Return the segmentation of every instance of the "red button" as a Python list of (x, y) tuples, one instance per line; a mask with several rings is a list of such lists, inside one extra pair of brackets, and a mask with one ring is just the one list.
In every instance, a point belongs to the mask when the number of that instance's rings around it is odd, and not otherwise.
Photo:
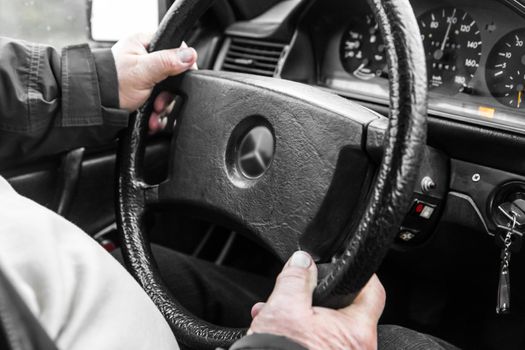
[(415, 208), (415, 213), (419, 214), (424, 210), (425, 206), (423, 203), (418, 203)]

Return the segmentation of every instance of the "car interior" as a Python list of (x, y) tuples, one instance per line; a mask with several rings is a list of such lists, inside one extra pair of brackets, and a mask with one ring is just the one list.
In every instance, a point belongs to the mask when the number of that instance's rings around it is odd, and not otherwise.
[[(525, 349), (525, 256), (520, 252), (525, 225), (525, 0), (410, 0), (423, 45), (428, 91), (426, 146), (420, 148), (419, 162), (407, 214), (401, 219), (392, 242), (376, 273), (387, 292), (387, 303), (380, 323), (399, 325), (441, 338), (463, 349)], [(224, 100), (207, 98), (206, 107), (221, 115), (237, 112), (225, 96), (240, 84), (258, 86), (259, 91), (281, 90), (307, 100), (313, 95), (336, 95), (360, 107), (350, 112), (356, 120), (368, 119), (364, 137), (352, 141), (366, 150), (366, 161), (351, 151), (338, 153), (344, 143), (334, 144), (338, 155), (328, 163), (300, 157), (302, 148), (319, 150), (319, 158), (334, 139), (298, 137), (297, 159), (281, 170), (296, 182), (288, 168), (297, 167), (309, 181), (321, 174), (325, 163), (329, 182), (301, 190), (294, 200), (301, 200), (308, 209), (327, 213), (304, 230), (294, 244), (313, 253), (319, 264), (327, 263), (345, 242), (330, 236), (307, 239), (321, 225), (339, 227), (338, 216), (349, 207), (362, 214), (376, 170), (380, 167), (391, 110), (392, 73), (383, 29), (366, 0), (215, 0), (183, 39), (198, 51), (200, 73), (181, 85), (190, 92), (201, 82), (222, 85)], [(270, 249), (267, 240), (296, 225), (283, 219), (275, 228), (246, 225), (232, 213), (239, 210), (246, 221), (268, 202), (265, 194), (254, 191), (246, 200), (246, 208), (233, 206), (226, 187), (207, 193), (217, 205), (200, 206), (192, 196), (201, 196), (208, 183), (204, 178), (173, 184), (180, 194), (173, 205), (153, 205), (144, 217), (149, 241), (213, 263), (274, 279), (291, 251)], [(118, 203), (122, 198), (122, 169), (117, 166), (118, 141), (101, 147), (73, 149), (63, 154), (0, 166), (0, 173), (20, 193), (53, 210), (79, 226), (110, 252), (120, 246)], [(161, 184), (174, 175), (185, 178), (176, 165), (206, 173), (197, 152), (212, 152), (216, 144), (197, 145), (192, 156), (183, 157), (171, 151), (188, 146), (199, 134), (186, 134), (184, 123), (178, 124), (179, 107), (169, 116), (173, 128), (145, 138), (143, 181), (148, 184)], [(226, 155), (227, 176), (236, 187), (255, 187), (257, 179), (281, 160), (262, 160), (268, 166), (260, 173), (256, 165), (236, 163), (242, 174), (230, 169)], [(343, 135), (354, 127), (319, 116), (309, 129), (312, 133), (331, 132)], [(265, 128), (255, 131), (276, 133), (263, 116), (251, 116), (250, 123)], [(242, 141), (234, 150), (242, 152), (249, 127), (241, 123), (234, 131)], [(330, 204), (316, 202), (313, 192), (330, 187)], [(264, 98), (270, 102), (260, 110), (286, 108), (269, 93)], [(157, 1), (159, 21), (173, 4), (172, 0)], [(89, 37), (92, 47), (110, 47), (113, 42)], [(355, 193), (351, 202), (337, 195), (338, 188)], [(268, 154), (279, 146), (280, 138), (275, 136), (276, 145), (270, 144)], [(509, 290), (509, 298), (502, 297), (502, 283)], [(208, 127), (221, 129), (220, 119)], [(349, 171), (362, 173), (362, 177), (352, 177)], [(261, 239), (263, 228), (272, 234)], [(307, 108), (290, 102), (292, 108)], [(509, 273), (502, 276), (503, 264)], [(224, 212), (216, 211), (223, 204)], [(275, 204), (276, 217), (280, 208)]]

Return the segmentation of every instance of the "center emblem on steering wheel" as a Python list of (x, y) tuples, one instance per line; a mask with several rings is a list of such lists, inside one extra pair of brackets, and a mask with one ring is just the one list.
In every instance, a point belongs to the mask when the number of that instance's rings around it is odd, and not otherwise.
[(274, 137), (270, 130), (264, 126), (257, 126), (249, 131), (240, 142), (237, 154), (237, 164), (239, 169), (243, 175), (250, 179), (255, 179), (261, 177), (269, 168), (273, 159), (274, 153)]

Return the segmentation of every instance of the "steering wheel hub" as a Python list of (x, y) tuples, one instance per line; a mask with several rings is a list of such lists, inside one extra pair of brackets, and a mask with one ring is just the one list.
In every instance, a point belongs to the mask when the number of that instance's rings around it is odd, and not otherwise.
[(242, 139), (238, 148), (237, 157), (237, 165), (244, 176), (249, 179), (257, 179), (264, 175), (271, 165), (273, 159), (275, 142), (271, 131), (266, 126), (258, 126), (251, 129)]

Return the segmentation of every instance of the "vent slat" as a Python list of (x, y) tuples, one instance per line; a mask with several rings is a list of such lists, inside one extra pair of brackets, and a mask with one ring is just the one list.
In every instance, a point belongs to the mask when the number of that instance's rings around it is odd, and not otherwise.
[(274, 64), (262, 62), (256, 61), (258, 60), (239, 58), (233, 58), (227, 57), (224, 62), (241, 66), (254, 67), (266, 68), (272, 71), (274, 71), (276, 67), (276, 65)]
[(271, 72), (264, 70), (257, 69), (233, 65), (225, 63), (224, 65), (223, 63), (223, 69), (227, 71), (238, 72), (245, 73), (249, 73), (258, 75), (269, 76), (269, 77), (273, 76), (273, 71)]
[(240, 52), (245, 52), (258, 55), (265, 56), (276, 57), (280, 57), (282, 51), (271, 51), (258, 48), (244, 47), (240, 47), (232, 44), (230, 47), (230, 50)]
[(256, 60), (270, 62), (277, 64), (279, 60), (279, 58), (267, 57), (258, 55), (254, 55), (245, 53), (240, 53), (232, 51), (231, 51), (228, 53), (228, 57), (243, 58), (255, 59)]
[(232, 39), (232, 43), (240, 43), (246, 46), (252, 45), (259, 46), (273, 47), (277, 48), (281, 50), (286, 46), (285, 44), (269, 42), (266, 42), (255, 40), (240, 38), (237, 37)]
[(278, 65), (286, 45), (282, 44), (249, 39), (237, 38), (232, 38), (227, 48), (227, 52), (221, 66), (222, 70), (226, 71), (246, 73), (272, 77), (276, 74)]

